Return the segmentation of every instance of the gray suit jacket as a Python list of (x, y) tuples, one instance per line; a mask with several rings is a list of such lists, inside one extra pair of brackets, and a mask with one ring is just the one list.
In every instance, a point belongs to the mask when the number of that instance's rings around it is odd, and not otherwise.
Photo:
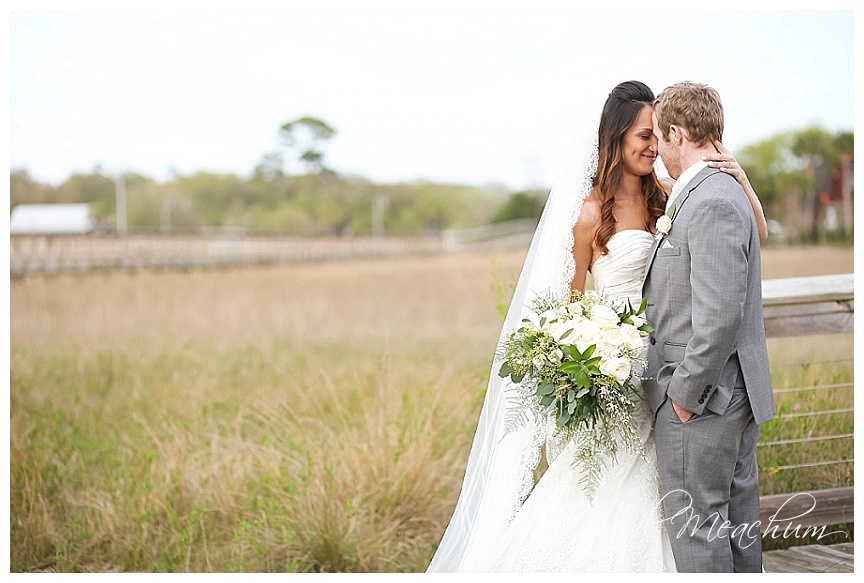
[(700, 415), (707, 409), (722, 416), (729, 404), (734, 386), (746, 386), (755, 420), (760, 424), (772, 418), (775, 412), (766, 344), (762, 306), (760, 244), (753, 210), (742, 188), (733, 177), (712, 168), (703, 168), (674, 202), (676, 209), (669, 235), (656, 242), (649, 256), (643, 293), (647, 300), (646, 317), (655, 328), (649, 339), (647, 378), (642, 384), (647, 398), (655, 414), (667, 396), (686, 409)]

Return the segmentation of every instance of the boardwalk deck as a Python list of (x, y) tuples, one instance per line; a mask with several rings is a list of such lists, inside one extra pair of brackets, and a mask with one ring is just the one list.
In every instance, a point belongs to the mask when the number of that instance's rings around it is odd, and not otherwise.
[(765, 571), (769, 573), (850, 573), (854, 572), (854, 542), (827, 545), (806, 545), (780, 550), (768, 551), (764, 553), (763, 560)]

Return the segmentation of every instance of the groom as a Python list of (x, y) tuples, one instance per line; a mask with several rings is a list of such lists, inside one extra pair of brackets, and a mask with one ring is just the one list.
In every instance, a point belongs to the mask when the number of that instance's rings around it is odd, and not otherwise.
[(648, 368), (643, 388), (655, 414), (655, 435), (664, 517), (679, 572), (759, 572), (762, 567), (756, 446), (759, 424), (771, 419), (775, 411), (768, 364), (762, 308), (760, 246), (753, 211), (744, 191), (732, 176), (706, 166), (701, 157), (715, 152), (711, 140), (722, 140), (723, 112), (718, 92), (706, 85), (684, 82), (666, 88), (655, 101), (654, 129), (662, 162), (675, 182), (666, 210), (672, 221), (660, 219), (655, 248), (649, 257), (643, 292), (647, 300), (646, 316), (656, 329), (649, 337)]

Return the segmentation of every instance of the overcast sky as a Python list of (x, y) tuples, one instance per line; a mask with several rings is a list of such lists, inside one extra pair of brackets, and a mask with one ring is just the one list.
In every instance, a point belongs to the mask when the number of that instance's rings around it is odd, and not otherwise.
[[(726, 110), (726, 145), (735, 150), (778, 132), (818, 124), (832, 131), (853, 129), (853, 11), (635, 11), (594, 12), (556, 9), (556, 3), (460, 2), (366, 2), (285, 2), (279, 11), (184, 10), (173, 7), (147, 11), (14, 11), (10, 13), (10, 168), (26, 168), (35, 179), (57, 185), (74, 172), (88, 172), (98, 165), (107, 173), (135, 171), (160, 180), (200, 170), (249, 175), (264, 154), (277, 148), (277, 127), (304, 114), (322, 118), (339, 132), (326, 149), (326, 163), (335, 170), (386, 182), (421, 179), (475, 184), (498, 183), (514, 188), (548, 184), (555, 176), (586, 97), (606, 93), (619, 81), (638, 78), (658, 92), (671, 83), (686, 79), (708, 83), (720, 91)], [(399, 8), (402, 4), (437, 9)]]

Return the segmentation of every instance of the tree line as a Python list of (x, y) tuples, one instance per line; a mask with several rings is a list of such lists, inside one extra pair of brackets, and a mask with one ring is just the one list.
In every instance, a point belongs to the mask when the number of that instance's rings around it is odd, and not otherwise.
[[(422, 181), (382, 184), (361, 177), (338, 173), (326, 165), (326, 143), (337, 131), (319, 118), (300, 117), (279, 127), (280, 147), (264, 154), (249, 176), (226, 173), (198, 172), (159, 182), (137, 173), (124, 176), (127, 195), (127, 225), (131, 232), (197, 232), (208, 229), (229, 229), (248, 234), (334, 235), (363, 235), (378, 234), (417, 235), (523, 218), (539, 218), (549, 189), (512, 192), (496, 188)], [(777, 233), (792, 241), (825, 239), (826, 234), (851, 241), (853, 133), (845, 132), (831, 133), (817, 126), (781, 133), (742, 149), (735, 154), (756, 190)], [(26, 169), (14, 169), (10, 176), (10, 208), (23, 203), (91, 203), (95, 218), (109, 231), (114, 227), (117, 180), (96, 168), (90, 173), (75, 174), (56, 187), (33, 181)]]
[[(487, 222), (500, 202), (486, 190), (480, 187), (422, 182), (391, 184), (377, 184), (364, 178), (334, 174), (312, 174), (286, 177), (275, 182), (229, 174), (198, 172), (161, 183), (137, 174), (125, 176), (127, 196), (127, 224), (130, 232), (156, 232), (195, 233), (212, 229), (229, 230), (248, 234), (341, 235), (393, 234), (416, 235), (448, 228), (464, 228)], [(11, 172), (11, 204), (91, 203), (95, 219), (109, 231), (113, 230), (116, 208), (115, 179), (98, 171), (74, 175), (55, 188), (33, 181), (25, 169)]]
[(853, 217), (854, 133), (844, 131), (832, 133), (818, 126), (811, 126), (802, 129), (783, 132), (748, 146), (736, 155), (762, 202), (768, 218), (782, 225), (784, 238), (794, 241), (835, 240), (851, 242), (854, 228)]

